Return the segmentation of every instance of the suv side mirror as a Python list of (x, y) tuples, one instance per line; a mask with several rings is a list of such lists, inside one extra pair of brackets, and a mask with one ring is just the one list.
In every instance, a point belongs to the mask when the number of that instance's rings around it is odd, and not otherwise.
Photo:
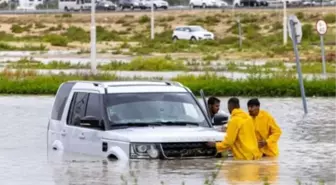
[(80, 119), (80, 126), (82, 127), (101, 129), (100, 130), (102, 129), (101, 121), (97, 118), (94, 116), (86, 116)]
[(228, 120), (228, 116), (224, 114), (218, 113), (214, 115), (214, 122), (212, 124), (216, 126), (220, 125), (224, 125), (227, 124)]

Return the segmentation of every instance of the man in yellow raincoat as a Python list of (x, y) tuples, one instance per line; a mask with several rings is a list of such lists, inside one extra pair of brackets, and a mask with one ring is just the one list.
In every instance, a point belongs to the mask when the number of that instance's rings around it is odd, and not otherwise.
[(259, 151), (257, 139), (255, 134), (255, 130), (254, 125), (250, 116), (240, 108), (239, 99), (234, 97), (229, 99), (228, 103), (228, 107), (231, 117), (228, 123), (225, 139), (221, 142), (208, 142), (208, 147), (216, 147), (217, 152), (222, 152), (226, 150), (231, 149), (233, 154), (234, 159), (239, 160), (256, 160), (262, 158), (262, 153)]
[(274, 118), (267, 112), (263, 110), (260, 110), (260, 103), (258, 99), (254, 98), (255, 99), (250, 99), (247, 104), (249, 113), (253, 120), (256, 130), (256, 135), (257, 137), (260, 150), (263, 154), (263, 156), (274, 157), (278, 156), (279, 154), (278, 144), (277, 143), (282, 133), (281, 129), (280, 128), (277, 124)]

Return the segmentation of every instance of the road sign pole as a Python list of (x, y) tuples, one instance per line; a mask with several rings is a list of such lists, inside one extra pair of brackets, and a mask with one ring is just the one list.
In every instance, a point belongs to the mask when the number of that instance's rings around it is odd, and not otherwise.
[(326, 63), (325, 58), (324, 44), (324, 40), (323, 35), (320, 35), (321, 52), (322, 59), (322, 63), (323, 73), (324, 77), (326, 77), (326, 65), (325, 61)]
[(323, 20), (318, 20), (316, 24), (316, 29), (318, 33), (320, 36), (320, 43), (321, 51), (322, 65), (323, 75), (325, 79), (326, 77), (326, 66), (324, 46), (324, 34), (326, 34), (328, 28), (327, 23)]
[(303, 105), (304, 111), (306, 115), (308, 113), (306, 99), (305, 95), (305, 91), (303, 81), (302, 73), (300, 63), (299, 54), (297, 44), (297, 39), (295, 27), (295, 24), (293, 20), (290, 20), (290, 28), (292, 40), (294, 51), (296, 59), (296, 64), (299, 81), (301, 94)]

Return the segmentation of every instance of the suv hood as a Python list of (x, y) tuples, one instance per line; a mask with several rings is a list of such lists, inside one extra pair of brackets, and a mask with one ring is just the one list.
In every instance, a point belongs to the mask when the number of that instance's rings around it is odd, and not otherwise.
[(132, 127), (125, 129), (120, 129), (109, 131), (108, 130), (102, 139), (109, 140), (113, 140), (127, 142), (146, 142), (144, 143), (159, 142), (163, 143), (170, 142), (200, 142), (215, 141), (219, 141), (223, 140), (225, 133), (217, 131), (213, 128), (209, 128), (192, 126), (188, 127), (189, 126), (157, 126), (153, 127)]

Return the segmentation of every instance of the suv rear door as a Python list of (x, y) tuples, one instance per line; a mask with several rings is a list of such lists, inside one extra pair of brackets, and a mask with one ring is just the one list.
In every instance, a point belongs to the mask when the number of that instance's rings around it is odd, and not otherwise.
[[(49, 120), (48, 127), (48, 143), (49, 148), (52, 147), (57, 150), (60, 149), (57, 147), (61, 147), (64, 149), (62, 150), (67, 150), (68, 142), (68, 138), (66, 135), (64, 130), (63, 117), (66, 117), (67, 109), (68, 111), (66, 104), (71, 100), (72, 94), (70, 94), (72, 88), (75, 84), (75, 82), (68, 82), (63, 84), (62, 84), (56, 94), (56, 96), (52, 107), (51, 116)], [(58, 146), (54, 144), (60, 142)]]

